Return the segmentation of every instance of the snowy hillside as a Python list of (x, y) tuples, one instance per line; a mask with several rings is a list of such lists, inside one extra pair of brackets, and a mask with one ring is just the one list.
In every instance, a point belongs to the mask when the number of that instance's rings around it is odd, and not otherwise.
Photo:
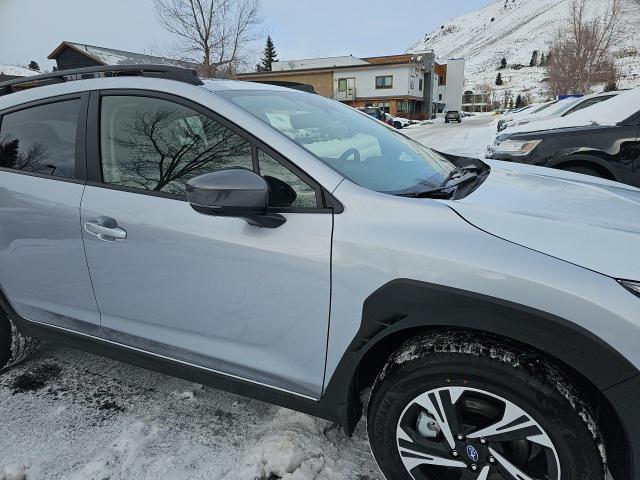
[[(558, 29), (569, 21), (571, 0), (497, 0), (484, 8), (446, 22), (437, 30), (427, 34), (418, 42), (409, 48), (409, 53), (432, 49), (440, 59), (464, 57), (467, 61), (466, 72), (468, 90), (477, 90), (484, 85), (504, 90), (511, 90), (515, 95), (529, 93), (535, 98), (542, 99), (547, 97), (543, 80), (545, 75), (543, 67), (528, 67), (534, 50), (547, 53)], [(640, 85), (640, 3), (636, 0), (623, 0), (625, 29), (623, 41), (618, 44), (616, 56), (622, 75), (621, 86), (626, 88)], [(501, 88), (495, 87), (497, 70), (503, 57), (507, 59), (509, 67), (501, 72), (505, 84)], [(601, 9), (608, 3), (602, 0), (590, 0), (594, 11)], [(526, 66), (518, 70), (510, 68), (518, 63)]]

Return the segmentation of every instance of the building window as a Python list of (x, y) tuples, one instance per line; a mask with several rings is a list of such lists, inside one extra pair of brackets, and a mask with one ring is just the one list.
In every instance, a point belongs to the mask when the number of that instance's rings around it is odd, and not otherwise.
[(392, 74), (387, 76), (377, 76), (376, 79), (376, 89), (389, 89), (393, 88), (393, 78)]
[(415, 89), (415, 77), (416, 76), (412, 75), (410, 77), (410, 88), (411, 90)]
[(442, 86), (446, 85), (446, 77), (442, 76), (438, 76), (438, 85)]
[(443, 95), (441, 94), (439, 94), (439, 101), (442, 101), (443, 97)]
[(348, 87), (348, 84), (347, 79), (339, 79), (338, 82), (338, 91), (341, 92), (346, 92)]
[(389, 113), (390, 111), (390, 102), (379, 102), (375, 104), (374, 105), (374, 106), (382, 109), (385, 113)]
[(423, 80), (421, 77), (419, 80), (419, 91), (423, 91)]
[(409, 101), (405, 100), (398, 100), (397, 103), (397, 111), (400, 112), (408, 112), (409, 110)]

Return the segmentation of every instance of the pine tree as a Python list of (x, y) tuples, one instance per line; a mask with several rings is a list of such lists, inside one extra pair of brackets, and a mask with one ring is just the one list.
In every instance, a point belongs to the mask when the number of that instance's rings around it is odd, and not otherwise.
[(40, 69), (40, 68), (37, 62), (33, 60), (29, 62), (28, 67), (29, 69), (39, 71)]
[(534, 50), (530, 63), (530, 67), (534, 67), (538, 65), (538, 60), (539, 54), (537, 50)]
[(544, 67), (546, 63), (546, 58), (544, 52), (543, 52), (541, 56), (540, 63), (539, 61), (539, 66)]
[(498, 86), (502, 86), (503, 84), (502, 74), (499, 72), (496, 78), (495, 85)]
[(261, 61), (261, 63), (256, 66), (257, 71), (260, 72), (272, 71), (272, 63), (277, 60), (277, 53), (273, 42), (270, 36), (267, 36), (266, 44)]
[(522, 95), (518, 95), (516, 99), (515, 107), (517, 108), (521, 108), (524, 107), (524, 103), (523, 100)]
[(505, 57), (503, 57), (501, 61), (501, 64), (500, 69), (506, 69), (507, 67), (507, 61)]

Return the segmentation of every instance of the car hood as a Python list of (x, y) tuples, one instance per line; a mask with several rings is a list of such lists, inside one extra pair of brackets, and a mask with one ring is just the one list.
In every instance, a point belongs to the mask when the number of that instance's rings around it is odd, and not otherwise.
[(445, 202), (471, 224), (493, 235), (580, 266), (620, 279), (640, 280), (640, 189), (592, 177), (538, 167), (495, 161), (487, 161), (492, 168), (491, 173), (482, 185), (465, 199)]

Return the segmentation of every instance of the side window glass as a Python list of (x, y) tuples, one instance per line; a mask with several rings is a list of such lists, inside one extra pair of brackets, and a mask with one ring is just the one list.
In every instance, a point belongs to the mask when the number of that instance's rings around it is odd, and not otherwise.
[(65, 178), (73, 178), (75, 174), (75, 161), (76, 139), (80, 104), (80, 100), (70, 100), (30, 108), (4, 115), (1, 120), (0, 129), (0, 167), (13, 169)]
[(315, 190), (311, 187), (298, 176), (285, 167), (279, 162), (265, 152), (258, 150), (258, 159), (260, 174), (268, 181), (270, 188), (270, 192), (269, 207), (291, 208), (317, 208), (318, 204)]
[(160, 99), (132, 96), (106, 96), (102, 98), (101, 115), (101, 154), (103, 179), (105, 183), (141, 189), (182, 195), (186, 194), (186, 184), (191, 178), (206, 173), (229, 168), (244, 168), (253, 170), (252, 150), (249, 142), (214, 120), (179, 104)]

